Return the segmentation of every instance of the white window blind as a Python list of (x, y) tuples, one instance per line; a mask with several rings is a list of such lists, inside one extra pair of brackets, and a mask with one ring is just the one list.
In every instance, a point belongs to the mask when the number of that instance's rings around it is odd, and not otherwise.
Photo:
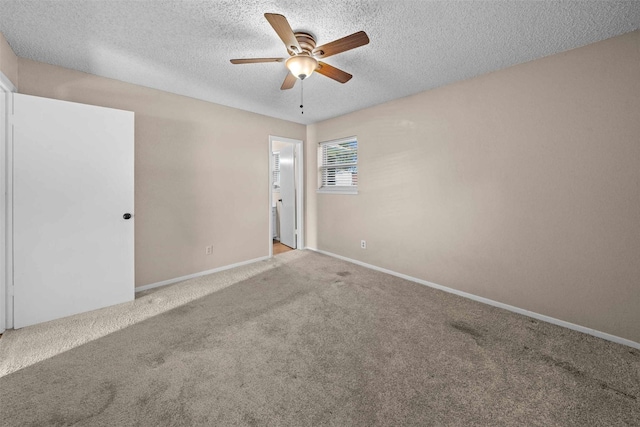
[(319, 150), (319, 157), (320, 163), (319, 167), (320, 185), (319, 191), (323, 192), (348, 192), (352, 193), (357, 192), (358, 178), (357, 164), (358, 154), (358, 146), (356, 136), (344, 139), (324, 142), (320, 143)]

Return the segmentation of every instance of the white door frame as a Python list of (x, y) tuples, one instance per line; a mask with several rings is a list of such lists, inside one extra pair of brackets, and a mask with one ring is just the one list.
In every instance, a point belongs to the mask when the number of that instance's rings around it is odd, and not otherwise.
[(269, 135), (269, 157), (269, 176), (268, 180), (269, 196), (268, 214), (269, 222), (269, 237), (268, 241), (269, 253), (269, 257), (273, 257), (273, 219), (272, 215), (273, 197), (272, 176), (273, 178), (272, 146), (275, 141), (293, 144), (296, 144), (296, 154), (295, 156), (296, 168), (296, 247), (300, 249), (304, 248), (304, 214), (303, 210), (304, 204), (304, 168), (303, 155), (304, 145), (303, 141), (289, 138)]
[(0, 201), (0, 273), (0, 310), (0, 334), (8, 328), (13, 328), (13, 320), (12, 271), (10, 267), (12, 263), (12, 207), (11, 180), (12, 176), (11, 163), (12, 153), (10, 139), (9, 113), (12, 105), (12, 93), (17, 91), (11, 81), (0, 71), (0, 190), (1, 194)]

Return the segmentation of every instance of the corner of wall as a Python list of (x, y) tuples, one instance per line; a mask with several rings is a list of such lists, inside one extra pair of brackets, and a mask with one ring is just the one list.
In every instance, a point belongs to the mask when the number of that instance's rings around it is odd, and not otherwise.
[(2, 33), (0, 33), (0, 72), (18, 89), (18, 58)]
[(306, 247), (317, 247), (317, 195), (316, 191), (317, 181), (317, 150), (315, 149), (317, 142), (316, 132), (317, 128), (316, 124), (311, 124), (306, 126), (305, 151), (305, 204), (304, 208), (305, 214), (305, 243)]

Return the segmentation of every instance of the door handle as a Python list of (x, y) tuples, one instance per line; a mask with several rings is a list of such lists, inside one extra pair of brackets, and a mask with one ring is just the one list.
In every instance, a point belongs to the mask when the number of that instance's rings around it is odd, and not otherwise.
[(129, 213), (125, 213), (123, 216), (124, 219), (127, 220), (131, 218), (133, 216)]

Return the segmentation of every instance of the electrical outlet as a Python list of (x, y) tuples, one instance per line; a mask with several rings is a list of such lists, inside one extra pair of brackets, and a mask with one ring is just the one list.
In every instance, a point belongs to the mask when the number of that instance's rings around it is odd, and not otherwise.
[(205, 250), (205, 254), (207, 255), (211, 255), (213, 250), (213, 246), (206, 246)]
[(366, 249), (366, 242), (365, 240), (361, 240), (361, 249)]

